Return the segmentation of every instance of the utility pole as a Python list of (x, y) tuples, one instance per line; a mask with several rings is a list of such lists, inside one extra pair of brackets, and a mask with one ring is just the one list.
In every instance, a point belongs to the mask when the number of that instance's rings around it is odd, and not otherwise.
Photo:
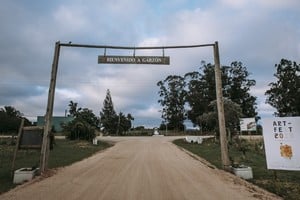
[(222, 89), (222, 82), (221, 75), (220, 62), (219, 53), (218, 42), (215, 42), (214, 47), (213, 45), (214, 51), (215, 73), (216, 90), (216, 94), (218, 113), (218, 118), (219, 126), (220, 140), (221, 152), (221, 156), (223, 167), (223, 169), (228, 170), (230, 165), (228, 154), (227, 140), (226, 137), (226, 130), (224, 112), (224, 107)]
[(59, 59), (60, 47), (60, 41), (56, 42), (54, 55), (52, 67), (51, 77), (49, 90), (48, 97), (47, 108), (45, 118), (45, 124), (44, 129), (42, 146), (41, 150), (40, 167), (40, 171), (43, 172), (48, 168), (48, 164), (50, 139), (51, 125), (53, 110), (55, 91), (56, 82), (58, 63)]

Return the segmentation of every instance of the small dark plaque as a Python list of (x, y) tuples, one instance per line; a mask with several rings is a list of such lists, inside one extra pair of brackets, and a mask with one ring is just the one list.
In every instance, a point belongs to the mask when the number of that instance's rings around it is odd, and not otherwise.
[(40, 149), (42, 145), (43, 137), (43, 127), (24, 127), (22, 132), (20, 140), (20, 144), (19, 148), (22, 149)]
[(167, 56), (98, 56), (98, 63), (117, 64), (144, 64), (163, 65), (169, 65), (170, 63), (170, 58)]

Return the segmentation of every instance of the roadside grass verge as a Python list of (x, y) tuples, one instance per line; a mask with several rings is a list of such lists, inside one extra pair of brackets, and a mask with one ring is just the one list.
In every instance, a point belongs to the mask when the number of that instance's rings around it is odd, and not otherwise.
[[(248, 181), (256, 185), (280, 196), (287, 200), (300, 200), (300, 171), (290, 171), (268, 170), (266, 166), (266, 161), (264, 151), (261, 147), (263, 146), (262, 142), (250, 142), (242, 139), (242, 145), (245, 149), (245, 156), (238, 145), (234, 142), (229, 145), (229, 154), (230, 158), (233, 162), (237, 162), (251, 167), (253, 172), (253, 179), (249, 180)], [(182, 138), (177, 140), (173, 141), (173, 143), (203, 158), (218, 168), (221, 168), (221, 159), (220, 148), (220, 144), (211, 139), (204, 140), (202, 144), (192, 144), (185, 142)]]
[[(99, 151), (107, 148), (113, 145), (106, 142), (98, 141), (98, 145), (93, 145), (86, 141), (72, 141), (64, 139), (57, 139), (53, 149), (50, 153), (49, 162), (49, 168), (56, 168), (66, 166), (90, 156)], [(13, 154), (15, 146), (9, 145), (9, 139), (5, 143), (3, 139), (0, 145), (0, 194), (5, 192), (15, 187), (17, 185), (13, 184), (11, 173), (11, 169)], [(39, 167), (39, 162), (40, 150), (19, 150), (17, 154), (15, 165), (15, 170), (23, 167)]]

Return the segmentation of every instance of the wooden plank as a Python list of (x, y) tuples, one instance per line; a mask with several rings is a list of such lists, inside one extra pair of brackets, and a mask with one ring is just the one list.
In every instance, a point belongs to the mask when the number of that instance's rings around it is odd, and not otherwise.
[(13, 158), (11, 171), (11, 175), (13, 178), (15, 166), (15, 161), (18, 149), (19, 149), (20, 141), (21, 136), (24, 124), (24, 118), (22, 118), (18, 133), (18, 135), (15, 148)]

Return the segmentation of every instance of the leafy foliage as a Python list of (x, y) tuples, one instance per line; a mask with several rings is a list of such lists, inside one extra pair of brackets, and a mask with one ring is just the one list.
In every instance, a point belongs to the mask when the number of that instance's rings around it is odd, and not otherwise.
[[(228, 99), (223, 99), (224, 109), (226, 121), (225, 120), (226, 126), (231, 132), (235, 130), (235, 128), (237, 128), (239, 124), (239, 119), (242, 115), (242, 110), (240, 106), (232, 101)], [(208, 107), (212, 109), (212, 111), (208, 112), (205, 113), (199, 116), (198, 119), (200, 126), (203, 130), (214, 130), (214, 128), (216, 132), (218, 125), (218, 117), (217, 104), (216, 100), (215, 100), (210, 103)]]
[(93, 139), (96, 135), (95, 136), (95, 131), (98, 126), (99, 122), (98, 119), (93, 112), (93, 111), (87, 108), (81, 108), (77, 109), (77, 104), (72, 101), (70, 101), (69, 108), (69, 113), (75, 118), (67, 124), (63, 125), (63, 128), (66, 133), (67, 138), (68, 138), (72, 140), (79, 139), (88, 140), (88, 141)]
[(68, 106), (69, 106), (69, 114), (74, 117), (75, 116), (80, 112), (82, 108), (76, 108), (78, 107), (78, 103), (74, 102), (71, 100)]
[(115, 134), (117, 133), (118, 121), (118, 117), (114, 109), (114, 108), (110, 92), (111, 91), (107, 90), (106, 96), (104, 101), (102, 110), (100, 113), (100, 117), (101, 127), (102, 127), (104, 132), (108, 134)]
[[(203, 130), (213, 130), (215, 124), (214, 120), (218, 120), (210, 116), (215, 112), (211, 106), (209, 106), (216, 98), (214, 66), (208, 63), (203, 62), (199, 72), (192, 72), (185, 74), (185, 80), (187, 84), (186, 100), (190, 108), (187, 112), (188, 119), (189, 119), (195, 124), (202, 126)], [(250, 94), (250, 88), (256, 84), (255, 80), (248, 79), (249, 73), (242, 63), (236, 61), (231, 63), (231, 66), (222, 66), (221, 70), (222, 72), (222, 79), (223, 95), (226, 99), (230, 99), (231, 101), (239, 106), (241, 110), (239, 117), (253, 117), (257, 116), (256, 107), (256, 98)], [(234, 124), (238, 123), (238, 118), (237, 120)], [(199, 121), (199, 116), (201, 116), (200, 119), (203, 119)], [(210, 119), (212, 121), (207, 121)], [(201, 124), (198, 123), (201, 121)], [(227, 122), (227, 116), (226, 119)]]
[(247, 79), (250, 74), (247, 70), (247, 68), (243, 66), (244, 65), (240, 62), (235, 61), (231, 63), (231, 65), (227, 71), (228, 82), (225, 88), (227, 88), (228, 95), (225, 95), (225, 97), (229, 98), (234, 102), (241, 106), (243, 116), (241, 117), (253, 117), (257, 116), (256, 107), (256, 97), (250, 95), (250, 88), (256, 85), (256, 81), (252, 79)]
[[(17, 132), (20, 126), (22, 117), (23, 114), (12, 106), (4, 106), (4, 108), (0, 108), (0, 132), (7, 133), (13, 132)], [(28, 119), (24, 118), (24, 126), (28, 126), (32, 124), (31, 123)]]
[(131, 114), (127, 114), (127, 116), (126, 116), (121, 112), (120, 111), (118, 118), (118, 134), (123, 135), (125, 135), (128, 130), (132, 127), (132, 125), (131, 121), (134, 120), (134, 119)]
[(103, 130), (106, 134), (112, 134), (123, 135), (130, 129), (132, 125), (131, 121), (135, 119), (133, 117), (131, 114), (127, 114), (127, 116), (126, 116), (121, 112), (117, 115), (114, 109), (114, 108), (110, 92), (111, 91), (107, 90), (106, 97), (103, 103), (103, 107), (101, 112), (100, 113), (100, 118), (101, 126)]
[(281, 59), (280, 63), (275, 65), (276, 71), (274, 75), (278, 81), (268, 84), (271, 88), (266, 91), (267, 98), (266, 102), (272, 106), (277, 109), (276, 115), (281, 117), (288, 116), (300, 116), (300, 66), (295, 62), (290, 61), (285, 59)]
[(186, 85), (183, 77), (175, 75), (170, 75), (165, 80), (157, 82), (157, 86), (159, 86), (160, 90), (158, 93), (161, 98), (157, 101), (162, 105), (163, 108), (161, 112), (162, 112), (162, 117), (165, 121), (167, 124), (169, 129), (181, 130), (185, 129), (183, 123), (186, 117), (185, 116), (185, 109), (184, 107), (186, 94), (185, 87)]
[(201, 115), (205, 113), (207, 113), (211, 110), (207, 107), (210, 103), (210, 102), (216, 99), (215, 80), (214, 69), (212, 65), (210, 64), (206, 64), (202, 61), (202, 66), (200, 67), (200, 71), (187, 73), (184, 77), (187, 84), (187, 93), (186, 100), (190, 108), (187, 112), (187, 117), (191, 120), (193, 124), (198, 124), (198, 122), (197, 118)]

